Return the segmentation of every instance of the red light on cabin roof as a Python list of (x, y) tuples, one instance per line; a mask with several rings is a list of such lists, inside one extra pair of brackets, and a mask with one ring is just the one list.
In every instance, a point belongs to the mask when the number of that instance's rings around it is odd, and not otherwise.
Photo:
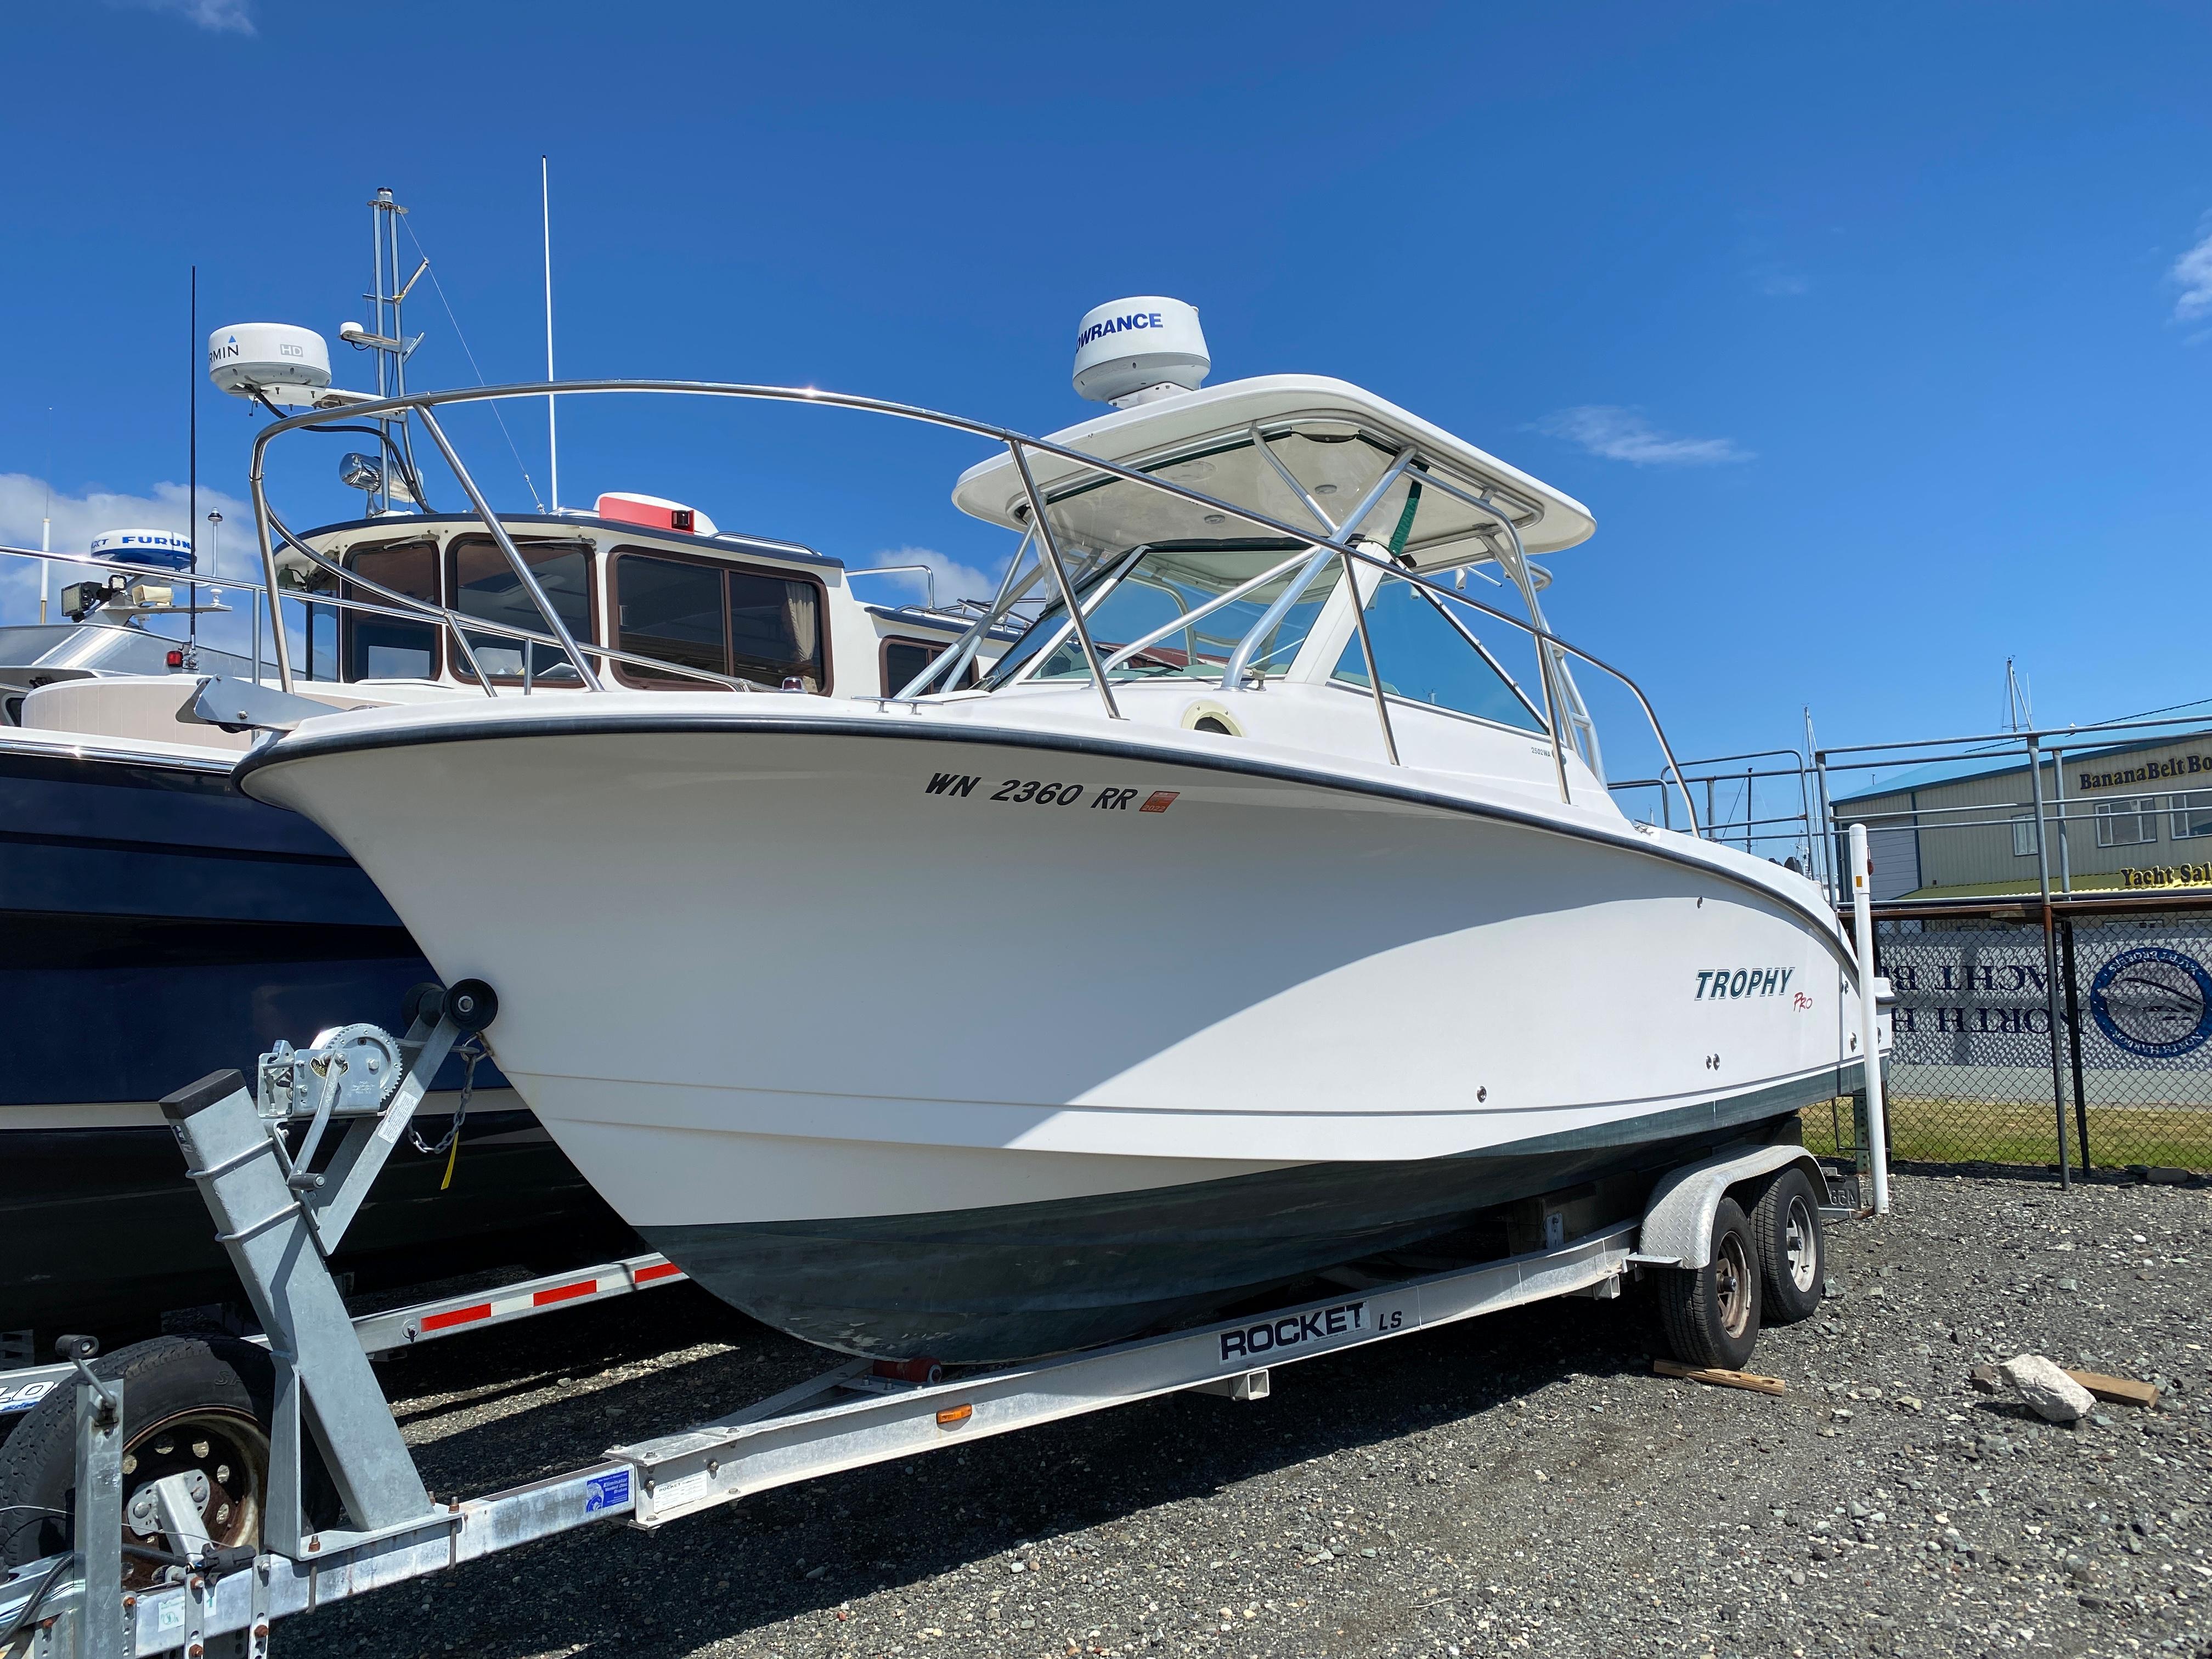
[(597, 517), (611, 521), (634, 524), (655, 529), (696, 533), (696, 515), (694, 509), (656, 498), (606, 492), (599, 496), (594, 508)]
[(172, 670), (181, 668), (184, 665), (184, 653), (180, 650), (172, 649), (166, 653), (166, 665)]

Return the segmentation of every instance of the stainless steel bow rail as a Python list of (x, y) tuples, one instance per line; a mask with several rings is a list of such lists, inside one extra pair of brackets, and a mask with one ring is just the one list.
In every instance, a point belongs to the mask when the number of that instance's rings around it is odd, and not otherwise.
[[(1318, 526), (1298, 525), (1196, 491), (1158, 475), (1173, 457), (1132, 468), (1005, 428), (910, 404), (811, 388), (659, 380), (609, 380), (451, 389), (312, 410), (272, 422), (257, 435), (248, 472), (267, 593), (314, 605), (331, 604), (331, 594), (280, 585), (276, 549), (285, 546), (347, 592), (371, 592), (385, 605), (341, 598), (338, 608), (394, 614), (435, 624), (454, 640), (459, 654), (475, 667), (467, 633), (486, 634), (558, 650), (581, 690), (604, 690), (593, 662), (643, 660), (574, 637), (439, 421), (445, 406), (510, 399), (624, 394), (676, 395), (838, 409), (943, 428), (986, 439), (1007, 449), (1027, 499), (1022, 550), (1034, 550), (1036, 563), (1018, 584), (1018, 550), (997, 600), (973, 627), (975, 640), (985, 636), (1035, 585), (1058, 599), (1108, 718), (1123, 719), (1073, 571), (1047, 509), (1097, 476), (1125, 480), (1272, 534), (1288, 537), (1310, 550), (1310, 576), (1334, 560), (1351, 579), (1364, 566), (1369, 583), (1389, 576), (1427, 592), (1474, 651), (1490, 654), (1445, 606), (1457, 606), (1525, 634), (1536, 653), (1540, 714), (1553, 743), (1560, 798), (1571, 799), (1566, 744), (1602, 777), (1595, 726), (1568, 669), (1571, 657), (1625, 686), (1648, 720), (1694, 831), (1698, 816), (1649, 700), (1626, 674), (1549, 632), (1537, 595), (1541, 581), (1528, 561), (1520, 534), (1543, 510), (1501, 480), (1457, 478), (1441, 459), (1407, 447), (1346, 518), (1334, 520), (1293, 477), (1289, 483)], [(268, 502), (265, 451), (279, 434), (366, 420), (405, 430), (419, 423), (544, 623), (544, 632), (492, 624), (392, 589), (329, 560), (286, 526)], [(1474, 531), (1528, 609), (1527, 620), (1480, 604), (1366, 550), (1360, 526), (1401, 477), (1459, 501), (1492, 519)], [(1395, 735), (1364, 605), (1353, 607), (1383, 749), (1392, 764), (1399, 763)], [(900, 696), (919, 696), (937, 680), (950, 685), (975, 652), (975, 641), (963, 637)], [(1033, 455), (1051, 456), (1085, 469), (1073, 483), (1041, 484), (1030, 466)], [(280, 621), (272, 630), (280, 688), (294, 690), (295, 671), (289, 639)], [(656, 662), (653, 668), (744, 690), (772, 690), (710, 672)], [(1240, 670), (1271, 622), (1250, 629), (1231, 666)], [(1277, 473), (1286, 469), (1256, 425), (1253, 434)], [(484, 696), (501, 696), (489, 676), (477, 674)]]
[[(1646, 1266), (1702, 1272), (1715, 1261), (1713, 1217), (1723, 1193), (1800, 1167), (1825, 1195), (1824, 1172), (1803, 1147), (1780, 1144), (1729, 1147), (1662, 1177), (1637, 1216), (1600, 1218), (1591, 1205), (1536, 1200), (1540, 1249), (1450, 1271), (1392, 1279), (1349, 1269), (1327, 1277), (1346, 1289), (1325, 1298), (1034, 1364), (947, 1378), (931, 1361), (850, 1363), (754, 1405), (683, 1431), (611, 1448), (599, 1462), (482, 1498), (441, 1501), (428, 1494), (374, 1376), (358, 1322), (348, 1317), (325, 1263), (446, 1054), (496, 1006), (487, 988), (465, 982), (422, 1010), (404, 1039), (354, 1026), (319, 1048), (266, 1056), (252, 1089), (237, 1072), (216, 1073), (161, 1103), (270, 1344), (275, 1380), (258, 1543), (221, 1549), (209, 1540), (190, 1471), (133, 1485), (125, 1466), (129, 1401), (125, 1383), (96, 1377), (76, 1352), (75, 1553), (27, 1565), (0, 1580), (0, 1654), (9, 1659), (113, 1659), (169, 1653), (262, 1659), (275, 1620), (592, 1523), (617, 1518), (647, 1528), (777, 1486), (1182, 1390), (1259, 1401), (1279, 1366), (1554, 1297), (1615, 1297), (1626, 1276)], [(343, 1507), (345, 1526), (317, 1526), (306, 1501), (310, 1437)], [(319, 1176), (287, 1148), (287, 1127), (337, 1128), (337, 1150)], [(125, 1554), (165, 1564), (160, 1583), (125, 1592)]]

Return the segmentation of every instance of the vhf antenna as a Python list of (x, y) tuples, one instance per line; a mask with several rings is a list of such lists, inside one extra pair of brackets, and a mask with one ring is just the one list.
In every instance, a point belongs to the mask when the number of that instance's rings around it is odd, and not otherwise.
[[(555, 379), (550, 225), (550, 166), (548, 157), (541, 153), (541, 221), (543, 235), (547, 380), (550, 386)], [(548, 422), (550, 489), (552, 512), (557, 514), (560, 511), (556, 397), (548, 392)]]

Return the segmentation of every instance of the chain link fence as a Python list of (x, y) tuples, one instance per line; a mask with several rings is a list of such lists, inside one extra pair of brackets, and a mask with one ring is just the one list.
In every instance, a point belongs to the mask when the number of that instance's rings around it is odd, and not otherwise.
[[(2055, 1166), (2063, 1156), (2076, 1170), (2212, 1170), (2212, 908), (2130, 909), (2104, 903), (2060, 909), (2047, 936), (2039, 907), (2010, 907), (1996, 914), (1887, 916), (1876, 919), (1877, 962), (1897, 993), (1887, 1097), (1892, 1158), (1909, 1162)], [(1805, 1115), (1808, 1145), (1846, 1156), (1863, 1141), (1863, 1118), (1849, 1101)]]

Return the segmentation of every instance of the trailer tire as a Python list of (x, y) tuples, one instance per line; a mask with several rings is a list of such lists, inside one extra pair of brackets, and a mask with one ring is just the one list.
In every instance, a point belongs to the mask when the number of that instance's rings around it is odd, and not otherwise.
[(1681, 1363), (1702, 1368), (1740, 1370), (1752, 1353), (1759, 1334), (1761, 1288), (1759, 1259), (1750, 1224), (1735, 1199), (1721, 1197), (1712, 1222), (1711, 1261), (1703, 1268), (1665, 1268), (1657, 1273), (1657, 1299), (1668, 1345)]
[[(125, 1382), (125, 1503), (139, 1487), (164, 1474), (197, 1468), (208, 1479), (207, 1530), (219, 1546), (258, 1543), (269, 1475), (269, 1434), (275, 1373), (270, 1353), (256, 1345), (227, 1339), (166, 1336), (130, 1346), (90, 1362), (95, 1376)], [(76, 1382), (68, 1380), (52, 1389), (0, 1445), (0, 1565), (15, 1566), (73, 1548)], [(311, 1452), (303, 1474), (310, 1525), (328, 1526), (338, 1517), (334, 1487)], [(125, 1589), (143, 1588), (157, 1582), (160, 1565), (125, 1557)], [(158, 1539), (134, 1539), (126, 1532), (125, 1540), (158, 1546)]]
[(1820, 1305), (1825, 1273), (1825, 1239), (1819, 1198), (1802, 1168), (1793, 1165), (1778, 1173), (1763, 1188), (1753, 1212), (1753, 1229), (1762, 1270), (1762, 1322), (1777, 1325), (1794, 1323), (1810, 1316)]

